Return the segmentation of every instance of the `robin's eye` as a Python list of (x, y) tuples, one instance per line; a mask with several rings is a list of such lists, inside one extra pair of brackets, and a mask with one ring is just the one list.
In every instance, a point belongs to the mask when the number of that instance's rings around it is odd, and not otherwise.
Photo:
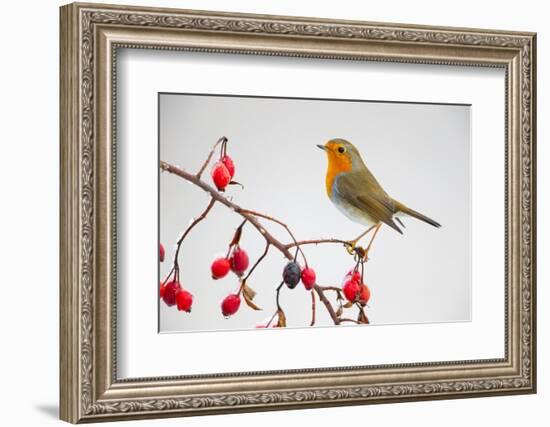
[(345, 152), (345, 148), (341, 146), (341, 147), (338, 148), (338, 152), (342, 154)]

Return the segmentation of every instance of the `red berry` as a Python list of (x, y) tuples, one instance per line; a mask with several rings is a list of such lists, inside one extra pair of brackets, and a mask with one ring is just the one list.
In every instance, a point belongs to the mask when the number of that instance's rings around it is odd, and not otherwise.
[(177, 307), (179, 311), (183, 311), (190, 312), (193, 300), (193, 295), (189, 292), (186, 290), (181, 289), (177, 292), (176, 297)]
[(365, 306), (368, 302), (371, 296), (371, 292), (367, 285), (363, 283), (360, 287), (359, 301), (362, 306)]
[(221, 308), (223, 316), (226, 317), (230, 316), (236, 313), (240, 306), (241, 300), (239, 294), (230, 294), (222, 301)]
[(358, 270), (350, 269), (344, 279), (344, 282), (348, 280), (354, 280), (359, 283), (361, 282), (361, 274)]
[(160, 298), (163, 299), (165, 292), (165, 285), (162, 285), (161, 283), (159, 290)]
[(226, 167), (229, 173), (231, 178), (233, 178), (235, 174), (235, 166), (233, 161), (232, 158), (227, 155), (225, 155), (221, 160), (221, 161)]
[(249, 265), (249, 258), (247, 252), (239, 247), (237, 247), (234, 251), (232, 256), (230, 260), (231, 270), (238, 275), (242, 275)]
[(307, 290), (311, 290), (315, 284), (316, 282), (316, 275), (314, 270), (313, 269), (308, 267), (308, 268), (303, 269), (302, 273), (301, 274), (301, 279), (304, 285)]
[(179, 282), (174, 280), (169, 282), (164, 286), (164, 290), (163, 295), (162, 297), (164, 301), (168, 306), (172, 306), (176, 304), (176, 296), (177, 292), (181, 289), (181, 286)]
[(159, 246), (159, 256), (160, 262), (163, 262), (165, 258), (165, 249), (163, 245), (161, 243)]
[(230, 263), (228, 259), (224, 258), (218, 258), (212, 263), (211, 268), (212, 278), (215, 279), (219, 279), (225, 277), (228, 273), (230, 269)]
[(231, 176), (226, 166), (220, 161), (215, 163), (213, 167), (211, 172), (211, 176), (218, 190), (223, 191), (227, 186), (231, 180)]
[(345, 282), (342, 288), (343, 292), (345, 296), (348, 301), (355, 301), (358, 296), (360, 292), (360, 286), (357, 281), (350, 279)]

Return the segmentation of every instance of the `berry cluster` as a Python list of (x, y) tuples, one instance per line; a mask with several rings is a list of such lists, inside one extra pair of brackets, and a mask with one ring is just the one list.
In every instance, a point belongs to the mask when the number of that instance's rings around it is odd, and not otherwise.
[(342, 291), (345, 297), (350, 303), (357, 302), (364, 307), (368, 302), (370, 298), (371, 292), (369, 288), (363, 281), (362, 274), (356, 269), (351, 269), (346, 275), (344, 279), (342, 287)]
[(236, 245), (230, 252), (230, 256), (226, 257), (221, 257), (214, 260), (211, 265), (211, 269), (212, 279), (217, 280), (223, 278), (228, 274), (231, 269), (237, 276), (241, 277), (247, 269), (249, 265), (249, 256), (245, 250)]
[(183, 288), (178, 280), (174, 279), (160, 286), (160, 298), (164, 301), (166, 305), (170, 306), (177, 305), (177, 309), (180, 311), (191, 312), (191, 308), (193, 301), (193, 295), (188, 291)]
[[(240, 278), (248, 268), (249, 264), (249, 257), (246, 251), (237, 244), (233, 246), (230, 246), (229, 255), (224, 258), (216, 258), (211, 265), (212, 279), (217, 280), (223, 278), (228, 274), (230, 270)], [(230, 294), (222, 301), (221, 306), (222, 316), (228, 317), (234, 314), (238, 311), (241, 302), (239, 293), (235, 294)]]
[(231, 157), (227, 153), (227, 140), (224, 140), (220, 152), (220, 159), (213, 166), (211, 170), (211, 177), (216, 187), (220, 191), (225, 191), (225, 189), (229, 184), (233, 183), (232, 180), (235, 174), (235, 165)]
[[(172, 306), (176, 305), (178, 310), (181, 311), (190, 312), (193, 301), (193, 295), (188, 291), (183, 288), (179, 280), (179, 270), (176, 268), (172, 269), (173, 275), (172, 280), (166, 279), (165, 282), (161, 283), (159, 290), (160, 298), (164, 301), (167, 306)], [(161, 243), (159, 246), (159, 258), (160, 262), (164, 262), (165, 258), (165, 248)]]
[[(239, 243), (244, 223), (237, 228), (228, 250), (226, 256), (217, 258), (211, 263), (211, 273), (212, 279), (217, 280), (224, 278), (231, 271), (240, 278), (244, 275), (250, 264), (248, 253), (240, 247)], [(243, 279), (239, 292), (230, 294), (224, 298), (221, 304), (221, 312), (224, 317), (228, 317), (234, 315), (239, 309), (241, 301), (240, 291), (252, 292), (246, 285)], [(251, 300), (253, 296), (248, 297), (245, 293), (245, 299), (248, 305), (255, 307)]]

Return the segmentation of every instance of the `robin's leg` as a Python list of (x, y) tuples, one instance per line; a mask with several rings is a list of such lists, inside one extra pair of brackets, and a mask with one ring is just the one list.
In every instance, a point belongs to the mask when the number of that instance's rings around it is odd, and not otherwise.
[(376, 227), (376, 225), (373, 225), (355, 239), (348, 242), (349, 244), (345, 246), (350, 254), (354, 254), (354, 250), (359, 240), (360, 240)]
[(382, 225), (383, 224), (379, 223), (374, 227), (376, 227), (372, 237), (369, 243), (369, 244), (365, 250), (365, 254), (363, 259), (366, 260), (368, 259), (368, 255), (369, 251), (378, 232)]

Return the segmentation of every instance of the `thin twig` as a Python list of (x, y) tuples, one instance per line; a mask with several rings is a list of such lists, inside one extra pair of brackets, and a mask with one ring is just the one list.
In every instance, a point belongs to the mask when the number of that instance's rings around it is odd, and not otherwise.
[(269, 250), (270, 245), (271, 245), (269, 241), (266, 241), (266, 244), (264, 252), (262, 254), (248, 272), (247, 274), (242, 281), (243, 283), (247, 281), (247, 280), (255, 269), (266, 256)]
[(364, 310), (364, 306), (363, 308), (359, 303), (358, 305), (359, 311), (362, 316), (364, 317), (365, 321), (366, 324), (370, 324), (370, 323), (369, 319)]
[(161, 283), (161, 286), (164, 286), (168, 281), (175, 269), (175, 268), (174, 264), (171, 269), (165, 278)]
[(267, 323), (265, 327), (265, 328), (269, 328), (271, 324), (279, 312), (279, 310), (276, 310), (275, 312)]
[(211, 198), (207, 206), (203, 212), (198, 216), (200, 217), (195, 218), (184, 232), (180, 238), (177, 242), (177, 248), (174, 257), (174, 267), (177, 271), (178, 265), (178, 256), (182, 243), (187, 236), (194, 227), (203, 220), (204, 220), (207, 215), (212, 208), (215, 203), (216, 202), (214, 198)]
[(196, 176), (199, 180), (201, 178), (202, 174), (208, 165), (218, 145), (223, 142), (227, 143), (227, 138), (223, 135), (213, 146), (210, 151), (205, 161), (197, 173)]
[(310, 326), (314, 326), (316, 321), (316, 303), (315, 294), (312, 290), (311, 292), (312, 304), (312, 316), (310, 324)]
[(334, 310), (330, 302), (326, 297), (324, 293), (322, 288), (315, 284), (314, 288), (321, 301), (325, 306), (335, 325), (341, 324), (340, 323), (340, 319), (339, 317)]
[(244, 212), (273, 222), (283, 227), (287, 232), (293, 241), (293, 245), (291, 246), (287, 245), (288, 248), (297, 247), (303, 258), (307, 267), (307, 260), (304, 253), (301, 248), (297, 240), (287, 224), (275, 218), (265, 214), (253, 210), (245, 209)]
[(287, 248), (290, 249), (296, 246), (300, 246), (313, 244), (318, 245), (316, 244), (334, 243), (343, 244), (347, 246), (351, 246), (350, 242), (344, 240), (332, 238), (328, 238), (326, 239), (321, 239), (305, 240), (292, 242), (286, 245)]
[(324, 291), (334, 291), (338, 293), (340, 293), (342, 291), (341, 288), (336, 287), (332, 286), (324, 286), (318, 285), (319, 288)]
[(280, 309), (282, 312), (282, 309), (280, 305), (280, 291), (284, 284), (284, 281), (280, 283), (280, 284), (276, 289), (276, 303), (278, 312)]

